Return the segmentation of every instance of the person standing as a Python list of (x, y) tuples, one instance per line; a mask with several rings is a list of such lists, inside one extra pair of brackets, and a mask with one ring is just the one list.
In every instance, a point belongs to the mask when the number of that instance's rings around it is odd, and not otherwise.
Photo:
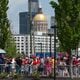
[(16, 63), (15, 58), (12, 58), (11, 67), (12, 65), (12, 72), (15, 73), (16, 71)]
[(17, 58), (16, 59), (16, 72), (19, 72), (20, 74), (21, 70), (22, 61), (20, 57), (19, 57)]

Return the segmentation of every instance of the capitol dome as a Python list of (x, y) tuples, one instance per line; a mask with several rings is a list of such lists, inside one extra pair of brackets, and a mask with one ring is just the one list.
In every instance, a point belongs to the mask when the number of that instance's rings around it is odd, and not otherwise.
[(42, 9), (40, 8), (39, 7), (39, 12), (34, 16), (33, 20), (33, 24), (35, 32), (38, 32), (47, 33), (48, 29), (48, 25), (46, 16), (42, 13)]
[(33, 20), (35, 21), (39, 21), (46, 22), (47, 20), (46, 16), (44, 14), (40, 13), (41, 14), (37, 14), (34, 18)]

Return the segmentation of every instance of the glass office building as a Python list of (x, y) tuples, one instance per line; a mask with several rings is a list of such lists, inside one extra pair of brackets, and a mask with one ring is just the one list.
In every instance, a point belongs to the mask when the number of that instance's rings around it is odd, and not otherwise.
[[(19, 15), (19, 34), (30, 34), (29, 19), (29, 12), (20, 12)], [(34, 17), (35, 13), (32, 13), (32, 19)]]
[[(30, 5), (31, 7), (31, 12), (33, 12), (37, 13), (39, 8), (39, 0), (28, 0), (28, 10), (29, 12)], [(31, 3), (31, 5), (30, 4), (29, 6), (30, 1)]]
[[(30, 24), (29, 26), (30, 22), (28, 21), (30, 21), (29, 17), (30, 19), (29, 15), (30, 17), (29, 11), (30, 13), (29, 9), (30, 10), (29, 8), (31, 8), (31, 12), (32, 18), (32, 20), (34, 16), (38, 13), (39, 5), (39, 1), (37, 0), (28, 0), (28, 12), (20, 12), (19, 15), (19, 34), (30, 34)], [(31, 1), (31, 5), (29, 5), (30, 1)]]

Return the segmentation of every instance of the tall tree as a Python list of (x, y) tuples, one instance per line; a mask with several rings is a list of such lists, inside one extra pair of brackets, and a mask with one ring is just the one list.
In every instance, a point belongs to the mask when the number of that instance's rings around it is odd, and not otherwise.
[(57, 24), (57, 29), (58, 27), (57, 32), (58, 38), (60, 42), (61, 47), (70, 54), (71, 54), (71, 49), (76, 49), (77, 45), (78, 46), (80, 39), (80, 0), (58, 0), (58, 2), (52, 1), (50, 3), (55, 10), (55, 17)]
[(12, 35), (10, 29), (10, 25), (7, 15), (8, 6), (9, 0), (0, 0), (0, 48), (5, 49), (7, 53), (7, 55), (12, 57), (16, 56), (16, 49), (14, 40), (12, 39)]
[(8, 0), (0, 0), (0, 48), (4, 49), (5, 47), (6, 41), (8, 37), (9, 30), (10, 26), (9, 21), (7, 17), (8, 4)]
[(7, 37), (8, 35), (8, 37), (5, 44), (5, 51), (8, 53), (6, 55), (9, 57), (17, 57), (18, 55), (16, 48), (16, 46), (14, 38), (12, 36), (11, 32), (9, 30)]

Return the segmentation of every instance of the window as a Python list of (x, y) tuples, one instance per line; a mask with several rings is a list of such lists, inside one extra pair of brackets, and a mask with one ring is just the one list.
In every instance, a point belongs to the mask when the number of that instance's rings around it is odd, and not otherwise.
[(20, 46), (23, 48), (25, 46)]
[(23, 39), (20, 41), (25, 41)]

